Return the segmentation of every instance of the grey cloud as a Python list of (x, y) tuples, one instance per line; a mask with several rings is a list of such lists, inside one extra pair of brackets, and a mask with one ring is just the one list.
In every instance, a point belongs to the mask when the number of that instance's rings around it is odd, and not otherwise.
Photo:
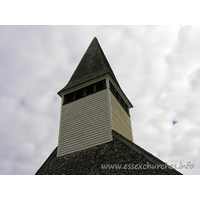
[[(1, 163), (0, 174), (34, 174), (56, 146), (58, 139), (60, 108), (60, 98), (56, 93), (65, 86), (75, 69), (93, 37), (97, 37), (112, 68), (123, 90), (134, 106), (131, 112), (131, 116), (134, 141), (139, 145), (164, 161), (173, 163), (190, 161), (195, 162), (195, 170), (181, 170), (187, 174), (200, 174), (200, 163), (197, 158), (199, 154), (199, 137), (200, 108), (198, 103), (200, 99), (199, 90), (199, 60), (200, 27), (194, 26), (80, 26), (0, 26), (0, 81), (1, 85), (0, 92), (0, 138), (1, 144), (0, 159)], [(175, 118), (179, 122), (173, 127), (172, 122)]]

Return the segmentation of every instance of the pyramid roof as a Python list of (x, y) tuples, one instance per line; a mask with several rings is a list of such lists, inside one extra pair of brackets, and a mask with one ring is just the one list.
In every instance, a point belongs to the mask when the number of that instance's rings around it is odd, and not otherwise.
[(106, 58), (102, 49), (96, 37), (94, 37), (94, 38), (86, 51), (77, 67), (69, 81), (65, 87), (58, 92), (58, 94), (59, 94), (64, 91), (94, 79), (109, 73), (118, 86), (120, 87), (118, 82), (108, 62), (107, 58)]

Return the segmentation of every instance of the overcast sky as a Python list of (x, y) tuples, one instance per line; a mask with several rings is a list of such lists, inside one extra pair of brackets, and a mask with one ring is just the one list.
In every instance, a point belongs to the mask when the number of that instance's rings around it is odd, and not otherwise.
[(200, 174), (200, 68), (200, 27), (196, 26), (0, 26), (0, 148), (0, 174), (34, 174), (43, 163), (57, 145), (58, 140), (61, 100), (56, 93), (66, 85), (93, 38), (96, 36), (124, 92), (134, 106), (131, 110), (131, 119), (134, 142), (163, 161), (169, 164), (185, 165), (189, 162), (195, 166), (191, 169), (176, 169), (184, 174)]

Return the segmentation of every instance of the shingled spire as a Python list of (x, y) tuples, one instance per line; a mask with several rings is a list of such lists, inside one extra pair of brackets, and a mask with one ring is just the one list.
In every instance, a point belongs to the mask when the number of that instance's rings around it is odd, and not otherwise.
[(58, 92), (58, 94), (59, 94), (64, 91), (76, 86), (84, 83), (106, 74), (109, 73), (118, 86), (120, 87), (118, 82), (102, 50), (96, 37), (95, 36), (88, 48), (77, 67), (73, 74), (71, 78), (65, 87)]

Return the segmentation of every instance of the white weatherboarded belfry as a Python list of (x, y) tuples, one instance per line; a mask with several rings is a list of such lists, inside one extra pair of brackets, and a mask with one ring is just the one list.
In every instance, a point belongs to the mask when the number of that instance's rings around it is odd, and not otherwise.
[(96, 37), (95, 37), (91, 43), (66, 86), (58, 92), (62, 99), (61, 107), (60, 124), (57, 157), (99, 145), (113, 140), (112, 130), (113, 130), (129, 140), (133, 141), (129, 109), (133, 107), (129, 100), (123, 92), (106, 58), (100, 46)]

